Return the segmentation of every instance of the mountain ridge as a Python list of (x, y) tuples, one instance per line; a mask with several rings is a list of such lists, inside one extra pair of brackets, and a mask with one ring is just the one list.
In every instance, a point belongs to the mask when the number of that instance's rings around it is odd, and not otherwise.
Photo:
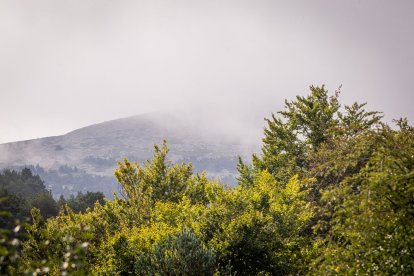
[[(237, 156), (247, 157), (254, 152), (256, 145), (245, 143), (236, 133), (228, 134), (217, 128), (206, 120), (198, 119), (196, 115), (188, 119), (185, 114), (162, 112), (152, 112), (103, 122), (80, 128), (61, 135), (0, 144), (0, 168), (10, 168), (31, 167), (34, 171), (39, 173), (55, 196), (63, 195), (68, 196), (77, 192), (89, 190), (96, 191), (103, 190), (108, 197), (116, 184), (113, 174), (117, 161), (121, 160), (126, 157), (132, 160), (140, 162), (151, 158), (154, 144), (160, 144), (165, 138), (170, 148), (169, 158), (174, 162), (192, 162), (196, 172), (206, 171), (211, 177), (233, 182), (236, 174), (236, 168)], [(104, 188), (98, 181), (104, 182)], [(76, 177), (85, 179), (77, 181)]]

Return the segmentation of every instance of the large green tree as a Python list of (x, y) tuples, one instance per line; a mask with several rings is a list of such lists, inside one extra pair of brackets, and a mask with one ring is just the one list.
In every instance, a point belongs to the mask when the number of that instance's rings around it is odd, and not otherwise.
[(399, 129), (393, 130), (386, 126), (379, 130), (374, 151), (365, 166), (355, 174), (345, 179), (337, 186), (325, 191), (322, 199), (327, 205), (331, 205), (332, 217), (330, 230), (323, 240), (321, 248), (322, 254), (315, 261), (315, 271), (322, 270), (334, 274), (369, 274), (410, 275), (414, 274), (414, 132), (414, 128), (408, 125), (407, 120), (401, 120), (397, 122)]

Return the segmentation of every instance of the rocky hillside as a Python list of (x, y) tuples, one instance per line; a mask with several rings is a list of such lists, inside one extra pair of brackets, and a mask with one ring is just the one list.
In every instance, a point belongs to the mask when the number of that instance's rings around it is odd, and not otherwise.
[(170, 150), (170, 158), (175, 162), (192, 162), (196, 171), (206, 170), (210, 177), (217, 178), (231, 184), (234, 180), (237, 155), (246, 156), (257, 150), (257, 144), (242, 141), (238, 135), (218, 129), (209, 122), (193, 118), (189, 121), (184, 114), (179, 115), (171, 113), (153, 113), (105, 122), (78, 129), (64, 135), (4, 144), (0, 144), (0, 168), (19, 168), (23, 166), (28, 166), (42, 177), (55, 196), (63, 195), (68, 196), (79, 191), (102, 191), (109, 197), (117, 187), (113, 174), (117, 159), (121, 160), (125, 157), (141, 162), (151, 157), (154, 143), (161, 143), (163, 138), (167, 139)]

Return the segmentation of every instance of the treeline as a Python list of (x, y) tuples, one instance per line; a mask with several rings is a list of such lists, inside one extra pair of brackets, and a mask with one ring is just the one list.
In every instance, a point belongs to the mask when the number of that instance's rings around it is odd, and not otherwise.
[(70, 198), (66, 199), (62, 196), (56, 201), (53, 197), (51, 191), (46, 189), (43, 181), (38, 175), (34, 175), (29, 168), (25, 168), (20, 171), (10, 170), (5, 170), (0, 173), (0, 204), (0, 210), (6, 213), (0, 217), (0, 228), (9, 229), (16, 226), (16, 222), (23, 222), (30, 221), (31, 216), (30, 211), (33, 207), (39, 209), (41, 216), (46, 219), (53, 216), (57, 216), (60, 209), (67, 205), (75, 212), (85, 212), (87, 208), (92, 208), (97, 200), (104, 205), (104, 195), (100, 192), (96, 192), (78, 193), (76, 197), (72, 195)]
[(66, 198), (70, 197), (76, 190), (86, 194), (89, 191), (94, 192), (98, 191), (103, 193), (107, 197), (112, 197), (112, 191), (117, 187), (116, 180), (109, 176), (103, 176), (90, 174), (76, 167), (72, 167), (65, 165), (61, 165), (55, 169), (46, 169), (38, 165), (34, 166), (30, 164), (27, 168), (31, 169), (32, 173), (39, 175), (44, 182), (47, 183), (53, 194), (58, 195), (62, 195)]
[[(194, 174), (192, 164), (173, 164), (167, 159), (168, 149), (166, 143), (154, 147), (154, 156), (141, 166), (126, 159), (118, 164), (115, 174), (122, 192), (113, 199), (84, 212), (76, 213), (67, 206), (56, 216), (46, 220), (37, 208), (32, 209), (32, 223), (26, 227), (27, 235), (22, 243), (10, 241), (8, 253), (3, 257), (2, 272), (12, 274), (32, 273), (57, 275), (62, 274), (90, 275), (280, 275), (414, 275), (414, 129), (405, 119), (397, 120), (395, 129), (381, 121), (381, 113), (365, 111), (365, 104), (339, 105), (339, 91), (331, 95), (322, 87), (310, 87), (310, 95), (286, 102), (285, 109), (267, 119), (261, 154), (253, 155), (251, 162), (238, 161), (239, 185), (233, 188), (225, 188), (218, 183), (209, 180), (205, 174)], [(16, 236), (22, 230), (14, 228)]]

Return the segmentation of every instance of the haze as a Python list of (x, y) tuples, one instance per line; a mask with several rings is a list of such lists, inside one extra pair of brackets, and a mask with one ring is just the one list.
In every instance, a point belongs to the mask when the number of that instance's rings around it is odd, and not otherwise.
[(225, 129), (228, 124), (238, 125), (238, 136), (245, 131), (260, 132), (264, 124), (262, 119), (283, 106), (283, 99), (308, 92), (308, 86), (325, 84), (331, 92), (342, 84), (342, 99), (345, 103), (368, 102), (368, 109), (384, 111), (387, 121), (401, 117), (414, 119), (412, 82), (414, 73), (414, 1), (349, 0), (345, 1), (240, 1), (213, 0), (207, 1), (163, 1), (47, 0), (30, 1), (2, 0), (0, 6), (0, 143), (63, 134), (74, 129), (94, 123), (159, 110), (189, 110), (202, 113), (212, 123), (205, 126)]

